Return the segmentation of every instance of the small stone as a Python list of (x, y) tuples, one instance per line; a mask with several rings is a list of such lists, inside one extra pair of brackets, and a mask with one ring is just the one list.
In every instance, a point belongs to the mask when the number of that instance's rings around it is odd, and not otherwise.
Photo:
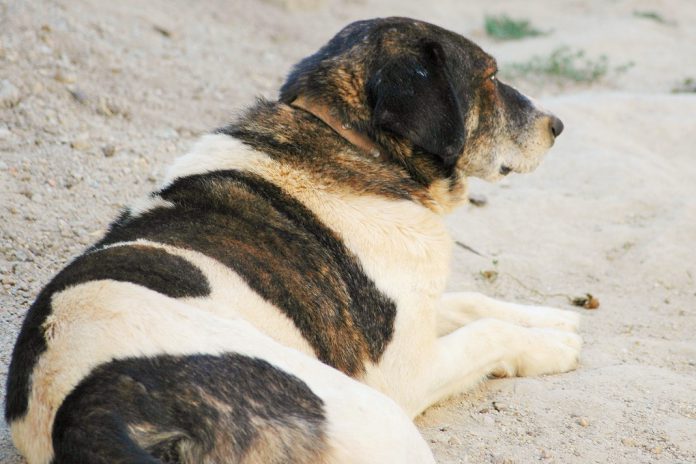
[(55, 188), (57, 184), (55, 179), (51, 178), (47, 180), (47, 184), (51, 187)]
[(541, 459), (548, 459), (552, 457), (551, 453), (547, 450), (545, 449), (541, 449), (540, 455)]
[(650, 451), (654, 454), (661, 454), (663, 452), (663, 448), (659, 446), (656, 446)]
[(592, 310), (599, 308), (600, 304), (599, 300), (590, 293), (586, 293), (585, 295), (578, 297), (572, 298), (571, 303), (575, 306), (584, 307), (585, 309)]
[(456, 446), (461, 445), (461, 441), (456, 437), (455, 436), (451, 436), (448, 440), (448, 444), (451, 446)]
[(102, 147), (102, 151), (105, 157), (113, 157), (115, 153), (116, 149), (114, 145), (109, 144)]
[(156, 32), (160, 33), (163, 37), (170, 38), (172, 37), (172, 32), (169, 30), (161, 26), (155, 25), (154, 24), (153, 28)]
[(65, 73), (61, 70), (58, 70), (54, 75), (54, 79), (59, 82), (67, 84), (76, 82), (76, 78), (74, 75)]
[(72, 89), (69, 89), (69, 92), (75, 101), (81, 104), (86, 104), (89, 98), (88, 97), (86, 93), (79, 88), (76, 87)]
[(9, 80), (2, 80), (0, 83), (0, 107), (4, 107), (11, 108), (17, 105), (21, 99), (21, 94), (18, 88), (12, 84)]
[(504, 411), (510, 408), (508, 406), (507, 404), (495, 401), (494, 400), (493, 405), (494, 409), (497, 411)]
[(85, 139), (77, 139), (72, 141), (70, 145), (72, 149), (83, 151), (89, 148), (90, 147), (89, 142)]
[(495, 282), (497, 279), (499, 274), (498, 271), (494, 270), (484, 270), (479, 272), (481, 273), (480, 274), (486, 281), (491, 282)]
[(636, 443), (634, 439), (630, 438), (623, 438), (621, 441), (624, 446), (629, 446), (633, 447), (636, 446)]
[(115, 114), (111, 107), (105, 98), (101, 97), (100, 98), (97, 107), (97, 112), (102, 115), (105, 116), (114, 116)]
[(586, 418), (582, 417), (578, 419), (577, 422), (580, 426), (585, 427), (589, 426), (589, 420)]
[(486, 196), (482, 195), (474, 194), (470, 194), (469, 197), (469, 202), (473, 205), (478, 207), (482, 207), (486, 205), (488, 200)]

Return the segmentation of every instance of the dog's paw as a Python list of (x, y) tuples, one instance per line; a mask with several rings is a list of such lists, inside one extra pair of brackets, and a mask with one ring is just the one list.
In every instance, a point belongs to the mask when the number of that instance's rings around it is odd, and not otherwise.
[(580, 336), (574, 333), (552, 329), (536, 329), (529, 329), (528, 339), (516, 360), (516, 375), (521, 376), (532, 376), (567, 372), (577, 368), (579, 361), (579, 356), (582, 344), (582, 340)]
[(521, 316), (519, 323), (527, 327), (538, 328), (546, 328), (569, 332), (577, 332), (580, 324), (580, 315), (573, 311), (541, 306), (537, 306), (517, 305)]
[(519, 376), (524, 377), (567, 372), (575, 369), (578, 365), (582, 341), (581, 337), (574, 333), (552, 329), (540, 328), (525, 329), (524, 334), (520, 334), (507, 346), (511, 353), (490, 374), (496, 377), (504, 377)]

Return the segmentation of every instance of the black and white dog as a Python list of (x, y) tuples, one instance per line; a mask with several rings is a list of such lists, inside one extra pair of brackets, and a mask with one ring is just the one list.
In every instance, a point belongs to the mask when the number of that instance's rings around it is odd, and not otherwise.
[(426, 23), (401, 17), (354, 22), (293, 69), (276, 102), (261, 101), (235, 123), (206, 136), (174, 164), (161, 188), (122, 214), (102, 239), (64, 269), (42, 290), (27, 315), (13, 353), (7, 388), (6, 416), (16, 445), (30, 463), (427, 463), (434, 457), (410, 420), (433, 403), (471, 387), (489, 375), (534, 375), (564, 372), (576, 368), (581, 341), (577, 334), (578, 316), (572, 312), (500, 302), (476, 293), (444, 294), (452, 243), (442, 216), (465, 200), (468, 175), (495, 181), (508, 173), (533, 171), (564, 127), (559, 119), (539, 109), (523, 95), (496, 79), (496, 62), (468, 39)]

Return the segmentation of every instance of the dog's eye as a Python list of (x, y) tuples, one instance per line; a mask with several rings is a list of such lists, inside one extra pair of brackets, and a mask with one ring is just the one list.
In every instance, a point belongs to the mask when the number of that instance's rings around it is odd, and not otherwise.
[(496, 74), (492, 74), (488, 79), (492, 81), (495, 81), (496, 79)]

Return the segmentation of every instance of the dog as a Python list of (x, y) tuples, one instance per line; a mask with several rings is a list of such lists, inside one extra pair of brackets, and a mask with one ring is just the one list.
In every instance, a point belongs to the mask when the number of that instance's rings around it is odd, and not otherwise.
[(259, 101), (234, 123), (206, 135), (171, 167), (161, 188), (124, 211), (101, 240), (66, 266), (40, 293), (25, 318), (13, 352), (7, 384), (6, 416), (16, 446), (30, 463), (429, 463), (434, 457), (411, 420), (434, 403), (472, 387), (488, 376), (529, 376), (567, 372), (577, 367), (581, 342), (577, 314), (565, 310), (500, 302), (477, 293), (444, 294), (452, 245), (442, 216), (467, 200), (466, 180), (473, 175), (493, 182), (510, 173), (532, 172), (564, 128), (561, 121), (497, 78), (496, 61), (468, 39), (437, 26), (407, 18), (383, 18), (350, 23), (315, 54), (297, 63), (281, 89), (279, 101)]

